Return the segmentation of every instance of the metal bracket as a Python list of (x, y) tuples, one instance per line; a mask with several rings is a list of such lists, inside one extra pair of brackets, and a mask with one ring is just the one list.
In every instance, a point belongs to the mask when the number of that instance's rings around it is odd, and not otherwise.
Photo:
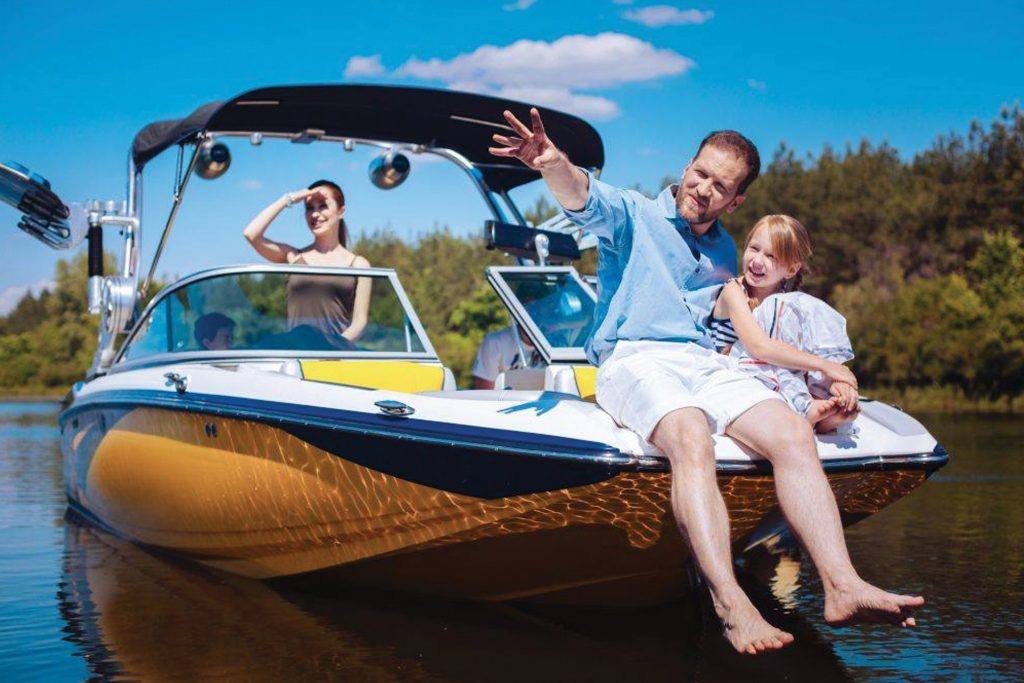
[(547, 260), (550, 254), (549, 248), (550, 242), (548, 236), (542, 233), (535, 235), (534, 241), (537, 258), (537, 265), (542, 266), (547, 266)]

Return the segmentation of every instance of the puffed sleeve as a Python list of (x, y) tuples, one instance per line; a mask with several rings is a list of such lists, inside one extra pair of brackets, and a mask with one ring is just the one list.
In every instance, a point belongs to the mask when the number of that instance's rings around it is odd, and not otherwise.
[[(802, 292), (791, 292), (767, 297), (759, 308), (759, 322), (769, 334), (813, 355), (838, 363), (845, 363), (854, 357), (852, 346), (846, 331), (846, 321), (842, 315), (823, 301)], [(827, 397), (831, 382), (819, 372), (809, 372), (806, 380), (809, 391), (813, 396), (821, 398)]]
[(755, 313), (758, 321), (770, 336), (780, 339), (802, 350), (838, 363), (844, 363), (855, 357), (846, 329), (846, 320), (842, 315), (823, 301), (802, 292), (790, 292), (767, 297)]

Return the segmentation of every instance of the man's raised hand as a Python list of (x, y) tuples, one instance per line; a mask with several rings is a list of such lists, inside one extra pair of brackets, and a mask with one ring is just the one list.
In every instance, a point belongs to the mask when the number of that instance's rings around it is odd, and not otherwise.
[(490, 147), (489, 150), (493, 155), (516, 158), (530, 168), (539, 171), (552, 167), (563, 161), (561, 152), (547, 136), (539, 112), (536, 108), (531, 108), (530, 113), (532, 126), (532, 130), (526, 126), (508, 110), (503, 113), (505, 118), (518, 136), (493, 135), (493, 139), (501, 147)]

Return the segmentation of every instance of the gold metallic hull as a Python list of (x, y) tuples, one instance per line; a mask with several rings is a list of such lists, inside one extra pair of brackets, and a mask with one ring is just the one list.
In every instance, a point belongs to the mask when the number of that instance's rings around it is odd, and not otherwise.
[[(64, 425), (65, 479), (71, 504), (124, 538), (189, 556), (211, 567), (257, 579), (300, 575), (309, 580), (343, 581), (482, 600), (532, 599), (583, 604), (646, 604), (668, 600), (684, 591), (686, 550), (672, 521), (667, 472), (624, 472), (596, 484), (495, 499), (483, 499), (436, 489), (373, 470), (345, 459), (343, 450), (329, 453), (275, 427), (252, 421), (208, 416), (159, 408), (137, 408), (116, 413), (87, 413)], [(925, 470), (843, 472), (828, 476), (844, 516), (851, 521), (873, 513), (922, 484)], [(734, 541), (740, 542), (775, 512), (777, 504), (770, 474), (720, 475), (720, 484), (729, 510)]]

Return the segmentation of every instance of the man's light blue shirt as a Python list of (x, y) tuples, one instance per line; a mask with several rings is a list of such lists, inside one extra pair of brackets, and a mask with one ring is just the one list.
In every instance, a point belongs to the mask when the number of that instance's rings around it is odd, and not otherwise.
[(598, 280), (599, 295), (593, 328), (585, 346), (589, 361), (597, 366), (610, 356), (618, 340), (643, 340), (694, 343), (712, 349), (708, 328), (708, 320), (721, 284), (736, 275), (737, 251), (735, 243), (718, 220), (704, 235), (696, 235), (688, 222), (677, 215), (673, 185), (653, 200), (635, 191), (619, 189), (598, 180), (588, 173), (589, 193), (585, 206), (579, 211), (564, 211), (570, 220), (594, 234), (599, 240)]

